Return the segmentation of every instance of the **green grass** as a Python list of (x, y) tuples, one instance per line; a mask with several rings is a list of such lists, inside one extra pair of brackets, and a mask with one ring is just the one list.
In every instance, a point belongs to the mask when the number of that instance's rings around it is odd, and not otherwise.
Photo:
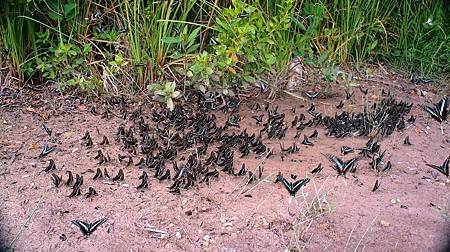
[(396, 67), (418, 75), (422, 77), (428, 77), (441, 78), (449, 77), (450, 69), (450, 7), (445, 7), (443, 1), (418, 1), (414, 2), (403, 0), (398, 3), (395, 9), (395, 18), (391, 19), (390, 31), (392, 32), (388, 50), (383, 52), (384, 59)]
[[(145, 91), (148, 84), (172, 82), (202, 88), (219, 88), (227, 89), (231, 86), (239, 87), (260, 78), (271, 72), (283, 71), (292, 57), (301, 56), (316, 67), (326, 67), (330, 64), (348, 64), (358, 68), (371, 61), (384, 61), (399, 70), (425, 78), (445, 79), (450, 75), (450, 7), (445, 5), (443, 0), (408, 1), (366, 0), (201, 0), (178, 1), (124, 0), (105, 1), (95, 0), (46, 0), (34, 2), (6, 0), (0, 2), (0, 64), (25, 80), (32, 75), (38, 75), (46, 80), (59, 82), (61, 86), (81, 87), (85, 91), (100, 93), (101, 82), (105, 91), (124, 89), (136, 93)], [(220, 46), (210, 46), (211, 37), (219, 40)]]
[(0, 1), (0, 8), (3, 12), (0, 16), (0, 49), (2, 49), (1, 55), (5, 55), (1, 61), (0, 65), (7, 64), (15, 75), (20, 76), (21, 64), (25, 61), (27, 54), (27, 49), (32, 47), (35, 38), (34, 33), (35, 32), (34, 25), (31, 21), (25, 20), (19, 17), (21, 15), (25, 13), (25, 6), (26, 0), (16, 1), (4, 0), (6, 1)]

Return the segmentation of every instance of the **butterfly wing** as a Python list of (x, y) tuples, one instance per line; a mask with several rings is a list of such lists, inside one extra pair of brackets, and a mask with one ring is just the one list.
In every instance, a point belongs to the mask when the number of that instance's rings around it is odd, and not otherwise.
[(437, 170), (442, 173), (442, 174), (447, 175), (444, 169), (445, 167), (435, 165), (431, 164), (425, 164), (428, 166)]
[(344, 162), (339, 158), (335, 156), (332, 156), (331, 159), (331, 161), (335, 163), (334, 167), (339, 173), (344, 172)]
[(90, 224), (83, 221), (78, 220), (74, 220), (70, 222), (72, 223), (78, 227), (82, 233), (84, 235), (88, 235), (90, 234), (89, 229), (90, 231)]
[(103, 218), (99, 220), (98, 220), (95, 222), (89, 225), (88, 235), (95, 231), (97, 228), (97, 227), (106, 222), (107, 218)]
[(446, 176), (448, 177), (449, 175), (450, 155), (445, 161), (443, 165), (444, 166), (442, 166)]
[(426, 112), (431, 115), (432, 118), (440, 122), (441, 120), (439, 114), (436, 110), (436, 108), (434, 108), (427, 106), (422, 106), (422, 109)]
[(372, 192), (374, 192), (378, 189), (380, 184), (379, 181), (380, 180), (376, 180), (375, 184), (372, 190)]
[(359, 159), (360, 158), (356, 157), (349, 160), (350, 161), (345, 162), (344, 167), (342, 171), (343, 175), (344, 174), (348, 171), (353, 170), (353, 168), (356, 163)]
[(448, 115), (448, 111), (447, 106), (448, 108), (449, 102), (448, 97), (443, 97), (439, 103), (437, 104), (436, 105), (436, 109), (439, 115), (443, 121), (447, 120)]
[(309, 178), (304, 178), (306, 179), (301, 179), (297, 181), (292, 184), (292, 191), (291, 195), (294, 196), (295, 196), (295, 195), (299, 190), (301, 188), (307, 184), (310, 180)]
[(281, 175), (280, 176), (279, 180), (281, 181), (285, 188), (289, 193), (291, 196), (292, 194), (292, 184), (285, 178)]

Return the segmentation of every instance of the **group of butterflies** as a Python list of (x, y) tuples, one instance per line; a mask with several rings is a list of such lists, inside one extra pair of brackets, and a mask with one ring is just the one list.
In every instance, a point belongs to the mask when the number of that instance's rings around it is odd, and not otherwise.
[[(160, 181), (171, 181), (172, 185), (168, 187), (170, 193), (180, 193), (180, 189), (188, 189), (200, 183), (210, 183), (211, 178), (219, 178), (220, 171), (233, 176), (246, 176), (247, 184), (262, 178), (264, 167), (260, 165), (252, 171), (243, 164), (238, 172), (234, 170), (234, 158), (237, 152), (241, 158), (254, 154), (256, 158), (269, 158), (274, 155), (274, 148), (270, 148), (264, 143), (264, 139), (284, 139), (289, 128), (294, 128), (296, 132), (294, 139), (298, 139), (306, 127), (325, 126), (328, 136), (343, 137), (353, 135), (367, 135), (375, 133), (380, 137), (390, 135), (395, 129), (400, 130), (405, 127), (405, 118), (413, 105), (396, 101), (390, 93), (382, 92), (387, 97), (359, 114), (344, 112), (333, 117), (325, 116), (316, 110), (314, 102), (319, 96), (319, 92), (305, 92), (305, 96), (312, 101), (307, 111), (310, 120), (304, 114), (296, 115), (292, 122), (286, 122), (286, 115), (266, 102), (262, 107), (258, 102), (249, 106), (253, 114), (264, 109), (266, 114), (253, 116), (257, 124), (262, 126), (261, 130), (251, 134), (245, 129), (240, 132), (240, 100), (236, 97), (225, 97), (217, 92), (202, 93), (190, 91), (185, 96), (185, 101), (195, 106), (186, 106), (176, 105), (173, 111), (166, 109), (153, 109), (150, 118), (153, 123), (151, 128), (147, 122), (141, 109), (136, 109), (130, 113), (127, 103), (124, 98), (110, 98), (105, 101), (103, 113), (98, 113), (96, 108), (91, 109), (92, 113), (100, 115), (104, 118), (110, 118), (112, 114), (133, 124), (128, 129), (123, 126), (118, 127), (115, 140), (127, 154), (118, 156), (118, 162), (126, 162), (126, 166), (135, 166), (144, 169), (139, 177), (141, 181), (135, 188), (142, 190), (149, 186), (149, 171)], [(385, 151), (381, 152), (379, 144), (372, 137), (364, 147), (354, 149), (345, 145), (341, 149), (342, 156), (358, 150), (360, 155), (345, 161), (334, 155), (324, 154), (340, 176), (355, 171), (357, 162), (363, 158), (369, 158), (371, 167), (378, 171), (388, 171), (392, 166), (390, 160), (382, 167)], [(446, 96), (434, 106), (423, 106), (423, 109), (439, 122), (447, 121), (448, 111), (448, 100)], [(292, 183), (280, 173), (275, 182), (281, 182), (291, 196), (295, 196), (299, 189), (306, 185), (311, 180), (307, 178), (296, 180), (296, 175), (291, 175)], [(83, 177), (77, 174), (75, 184), (71, 172), (67, 170), (68, 176), (66, 185), (72, 186), (72, 192), (69, 197), (80, 195), (80, 189), (83, 183)], [(288, 147), (280, 146), (280, 154), (282, 161), (288, 155), (300, 152), (300, 147), (294, 143)], [(109, 163), (113, 159), (104, 151), (98, 149), (94, 159), (98, 160), (98, 165)], [(312, 139), (318, 138), (318, 132), (316, 128), (312, 134), (303, 134), (302, 145), (313, 146)], [(82, 138), (82, 145), (91, 148), (94, 144), (89, 131)], [(213, 111), (220, 111), (229, 115), (221, 127)], [(98, 168), (92, 179), (109, 178), (106, 167), (102, 170)], [(448, 157), (442, 166), (428, 165), (448, 176)], [(43, 158), (55, 149), (46, 145), (38, 158)], [(61, 183), (62, 177), (52, 173), (52, 181), (57, 188)], [(55, 162), (51, 159), (44, 171), (48, 172), (56, 169)], [(117, 181), (124, 180), (123, 168), (112, 180)], [(99, 146), (110, 145), (109, 138), (103, 136)], [(97, 195), (94, 188), (89, 187), (86, 197)], [(313, 175), (322, 171), (322, 164), (312, 171)], [(79, 227), (88, 230), (89, 224), (78, 222)], [(187, 158), (183, 156), (176, 161), (179, 153), (189, 154)], [(354, 94), (347, 92), (346, 99), (351, 100)], [(373, 191), (378, 190), (379, 184), (377, 179)], [(412, 115), (407, 121), (412, 123), (416, 120)], [(45, 131), (51, 136), (51, 130), (44, 126)], [(217, 148), (207, 153), (211, 145)], [(362, 94), (367, 95), (367, 90), (361, 89)], [(172, 164), (172, 169), (167, 168), (166, 163)], [(404, 144), (411, 144), (407, 137)], [(136, 164), (132, 158), (140, 158)], [(112, 113), (115, 108), (120, 114)], [(343, 108), (342, 101), (337, 108)], [(295, 106), (291, 112), (297, 112)]]

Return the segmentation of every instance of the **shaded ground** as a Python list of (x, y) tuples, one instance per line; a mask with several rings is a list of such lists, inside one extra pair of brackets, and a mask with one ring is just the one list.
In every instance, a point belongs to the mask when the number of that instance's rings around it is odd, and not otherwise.
[[(160, 182), (151, 176), (148, 189), (141, 191), (135, 188), (140, 182), (141, 168), (127, 167), (117, 160), (117, 153), (125, 153), (113, 139), (119, 125), (129, 125), (128, 121), (115, 117), (107, 120), (89, 112), (89, 106), (81, 105), (74, 99), (44, 101), (37, 97), (21, 104), (3, 105), (0, 111), (0, 200), (0, 229), (2, 246), (12, 246), (17, 251), (221, 251), (283, 251), (287, 250), (320, 251), (440, 251), (448, 242), (448, 229), (450, 225), (450, 194), (449, 185), (444, 176), (432, 170), (424, 163), (441, 164), (450, 153), (450, 124), (443, 124), (443, 136), (438, 123), (432, 120), (417, 105), (436, 99), (430, 92), (426, 97), (418, 96), (415, 87), (403, 81), (393, 81), (391, 86), (373, 82), (360, 84), (369, 90), (369, 101), (381, 98), (381, 89), (390, 90), (399, 99), (415, 103), (411, 113), (417, 117), (416, 122), (380, 141), (382, 150), (386, 149), (385, 163), (389, 159), (394, 166), (391, 171), (378, 174), (369, 167), (368, 159), (360, 162), (356, 173), (338, 177), (331, 164), (321, 153), (340, 155), (340, 146), (361, 147), (369, 140), (363, 137), (351, 137), (340, 139), (325, 136), (323, 127), (318, 127), (319, 135), (310, 148), (300, 144), (301, 139), (292, 139), (296, 132), (290, 128), (281, 143), (288, 147), (295, 141), (300, 147), (300, 152), (289, 156), (282, 162), (279, 156), (279, 140), (265, 140), (266, 144), (275, 150), (275, 156), (265, 161), (263, 178), (249, 185), (245, 185), (247, 178), (231, 176), (221, 172), (218, 180), (212, 180), (210, 185), (200, 184), (188, 190), (181, 190), (181, 194), (168, 193), (169, 181)], [(70, 170), (75, 174), (84, 174), (83, 195), (91, 185), (99, 195), (88, 199), (82, 195), (74, 198), (67, 197), (72, 190), (65, 185), (55, 189), (48, 174), (43, 171), (50, 157), (57, 163), (55, 173), (66, 179), (65, 171)], [(312, 179), (289, 205), (293, 215), (288, 213), (289, 195), (280, 183), (273, 183), (278, 172), (288, 175), (294, 172), (299, 178), (308, 177)], [(110, 175), (114, 176), (120, 167), (124, 169), (125, 179), (122, 183), (108, 180), (92, 180), (98, 162), (93, 159), (98, 148), (112, 156), (112, 161), (99, 167), (108, 167)], [(291, 122), (294, 116), (290, 108), (297, 106), (296, 114), (305, 113), (309, 102), (289, 96), (284, 96), (271, 102), (286, 114), (286, 121)], [(241, 128), (254, 132), (257, 126), (247, 105), (257, 102), (264, 104), (263, 96), (244, 101), (241, 107)], [(107, 221), (87, 238), (70, 221), (78, 219), (91, 222), (106, 216)], [(345, 94), (337, 98), (323, 99), (316, 103), (316, 110), (326, 115), (334, 115), (336, 106)], [(235, 157), (234, 167), (238, 170), (242, 163), (255, 172), (261, 161), (253, 154), (245, 158)], [(355, 104), (345, 103), (344, 110), (361, 111), (364, 104), (362, 93), (355, 88)], [(36, 159), (44, 144), (57, 145), (57, 150), (45, 158)], [(89, 130), (95, 145), (91, 148), (82, 147), (80, 138)], [(318, 176), (309, 172), (320, 163), (325, 167)], [(51, 139), (41, 127), (43, 121), (53, 132)], [(98, 146), (104, 134), (109, 137), (110, 145)], [(371, 192), (377, 178), (381, 184), (379, 190)], [(403, 145), (405, 136), (410, 136), (412, 146)], [(149, 122), (150, 108), (146, 104), (144, 114)], [(304, 133), (309, 136), (315, 128), (306, 128)], [(224, 115), (217, 115), (223, 123)], [(4, 104), (11, 102), (3, 97)], [(345, 159), (355, 155), (350, 153)]]

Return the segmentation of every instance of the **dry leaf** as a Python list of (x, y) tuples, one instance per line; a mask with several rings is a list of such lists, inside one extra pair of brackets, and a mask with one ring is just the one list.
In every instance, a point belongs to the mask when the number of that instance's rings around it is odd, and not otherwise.
[(378, 101), (380, 97), (374, 94), (370, 96), (370, 99), (373, 100)]
[(63, 133), (63, 137), (68, 138), (73, 137), (71, 136), (75, 135), (76, 132), (72, 130), (68, 131), (67, 131)]
[(25, 109), (29, 112), (35, 112), (35, 109), (33, 107), (29, 106)]
[(45, 121), (48, 120), (48, 114), (45, 112), (40, 112), (39, 115), (41, 118), (41, 119)]
[(422, 130), (420, 128), (416, 127), (415, 130), (416, 134), (419, 135), (421, 134)]
[(37, 143), (31, 143), (30, 145), (29, 143), (28, 149), (31, 150), (37, 149), (38, 146)]

